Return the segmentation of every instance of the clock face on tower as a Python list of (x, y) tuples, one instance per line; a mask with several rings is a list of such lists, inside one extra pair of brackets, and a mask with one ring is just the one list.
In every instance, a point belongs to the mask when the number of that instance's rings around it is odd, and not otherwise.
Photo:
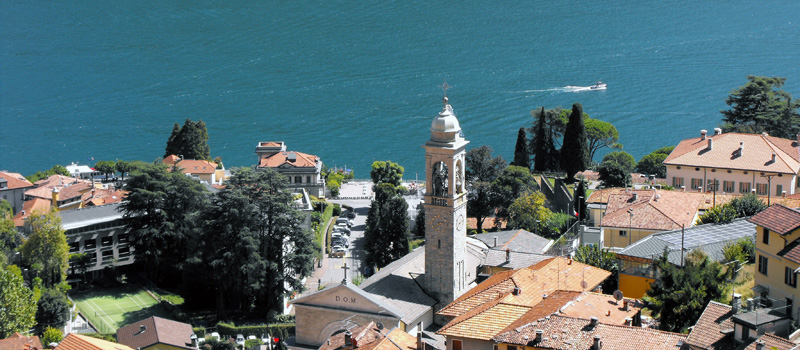
[(446, 221), (445, 218), (439, 215), (435, 215), (432, 219), (433, 223), (437, 226), (441, 226), (445, 225)]
[(464, 225), (464, 218), (463, 214), (459, 214), (459, 215), (456, 221), (456, 225), (457, 229), (459, 232), (463, 231)]

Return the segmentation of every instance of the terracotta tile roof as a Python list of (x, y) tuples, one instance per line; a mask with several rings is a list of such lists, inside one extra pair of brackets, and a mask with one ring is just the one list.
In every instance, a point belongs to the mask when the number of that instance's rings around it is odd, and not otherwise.
[(714, 301), (710, 301), (703, 312), (690, 333), (687, 339), (688, 344), (704, 349), (711, 350), (715, 350), (732, 349), (735, 345), (732, 338), (720, 332), (724, 330), (733, 329), (733, 322), (730, 320), (733, 315), (731, 306), (720, 303)]
[(121, 202), (124, 198), (127, 195), (128, 191), (121, 190), (101, 189), (95, 189), (87, 192), (82, 195), (81, 199), (85, 206), (90, 206), (88, 205), (97, 206)]
[(28, 196), (48, 199), (52, 199), (52, 195), (53, 189), (59, 189), (59, 200), (61, 201), (81, 196), (84, 193), (88, 191), (93, 187), (90, 181), (59, 175), (51, 175), (49, 178), (35, 182), (36, 187), (25, 191), (25, 195)]
[(185, 159), (177, 162), (173, 166), (181, 168), (184, 173), (189, 174), (212, 174), (216, 171), (217, 165), (216, 163), (205, 160), (193, 160)]
[[(375, 322), (371, 322), (364, 326), (360, 326), (349, 329), (351, 336), (359, 350), (413, 350), (417, 349), (415, 337), (395, 327), (390, 333), (386, 328), (381, 329), (377, 328)], [(349, 349), (351, 346), (345, 346), (345, 332), (331, 336), (318, 350), (330, 350)]]
[[(488, 217), (484, 219), (483, 226), (483, 230), (489, 230), (494, 229), (497, 221), (499, 220), (500, 224), (500, 229), (506, 229), (507, 224), (504, 220), (493, 217)], [(467, 219), (467, 229), (477, 229), (477, 218), (471, 217)]]
[[(576, 318), (557, 315), (552, 315), (498, 335), (492, 341), (534, 347), (540, 349), (591, 349), (595, 336), (599, 336), (604, 350), (628, 349), (646, 349), (650, 350), (667, 349), (671, 350), (680, 349), (677, 345), (685, 341), (686, 335), (645, 328), (605, 324), (601, 323), (592, 326), (590, 320)], [(536, 329), (544, 332), (541, 341), (536, 342)]]
[(13, 219), (15, 226), (19, 227), (24, 225), (24, 220), (28, 217), (33, 213), (38, 213), (42, 214), (49, 213), (52, 208), (52, 201), (48, 199), (34, 198), (34, 199), (23, 202), (23, 209), (16, 213)]
[(20, 335), (19, 333), (15, 333), (15, 334), (6, 339), (0, 340), (0, 350), (39, 350), (43, 349), (43, 347), (38, 336), (29, 336), (31, 337)]
[[(624, 192), (610, 195), (605, 215), (601, 221), (600, 227), (631, 227), (637, 229), (662, 230), (672, 230), (681, 228), (681, 223), (687, 227), (692, 226), (694, 217), (703, 200), (703, 194), (697, 193), (655, 190), (637, 191), (629, 193)], [(631, 217), (627, 210), (632, 210), (634, 215)], [(635, 199), (633, 194), (637, 195)]]
[(793, 349), (798, 345), (788, 340), (769, 333), (765, 333), (756, 340), (749, 344), (744, 350), (757, 350), (757, 342), (764, 342), (765, 346), (764, 349), (777, 350), (788, 350)]
[(0, 172), (0, 178), (7, 180), (7, 189), (13, 189), (31, 187), (34, 185), (25, 178), (25, 177), (18, 173), (4, 172)]
[(59, 344), (54, 350), (133, 350), (132, 348), (124, 345), (103, 340), (74, 333), (69, 333)]
[(565, 316), (586, 319), (597, 316), (601, 323), (611, 324), (624, 325), (627, 318), (633, 318), (644, 306), (642, 301), (635, 299), (626, 299), (628, 303), (628, 311), (623, 310), (624, 302), (618, 301), (611, 295), (588, 292), (576, 297), (575, 300), (569, 303), (562, 308), (561, 314)]
[(162, 160), (162, 163), (169, 165), (173, 165), (177, 162), (180, 161), (180, 157), (179, 157), (176, 155), (169, 155)]
[(776, 254), (793, 262), (800, 264), (800, 238), (790, 243), (780, 251)]
[[(268, 167), (272, 168), (287, 164), (297, 168), (316, 167), (317, 162), (319, 161), (319, 157), (312, 155), (294, 151), (281, 151), (283, 152), (278, 152), (268, 157), (261, 159), (258, 167)], [(290, 160), (293, 154), (296, 159), (293, 161)]]
[(749, 221), (759, 226), (761, 226), (779, 234), (785, 235), (800, 227), (800, 211), (789, 208), (779, 204), (775, 204), (750, 218)]
[(259, 143), (259, 147), (279, 147), (283, 145), (283, 142), (278, 142), (271, 141), (267, 142), (261, 142)]
[[(688, 166), (774, 172), (792, 174), (797, 174), (800, 169), (800, 155), (796, 145), (796, 141), (757, 134), (725, 133), (719, 135), (712, 135), (703, 140), (699, 137), (681, 141), (665, 160), (664, 164)], [(708, 150), (708, 138), (713, 140), (713, 148)], [(740, 142), (743, 142), (743, 152), (739, 152)], [(772, 162), (772, 153), (776, 154), (776, 160)]]
[(552, 294), (555, 290), (585, 291), (580, 282), (585, 279), (587, 283), (585, 290), (592, 290), (610, 276), (610, 272), (571, 260), (559, 257), (544, 260), (530, 267), (521, 269), (504, 271), (493, 275), (439, 311), (438, 314), (446, 316), (457, 317), (475, 308), (499, 297), (513, 292), (515, 286), (521, 289), (520, 295), (511, 297), (519, 300), (511, 303), (527, 305), (534, 305), (541, 301), (544, 294)]
[(570, 291), (558, 290), (548, 296), (532, 307), (531, 307), (529, 311), (520, 317), (499, 333), (503, 333), (528, 324), (539, 319), (552, 315), (565, 305), (579, 296), (582, 292), (574, 291)]
[[(128, 345), (133, 348), (145, 348), (157, 344), (169, 345), (175, 347), (185, 349), (192, 349), (190, 337), (193, 333), (191, 325), (154, 316), (128, 325), (117, 330), (117, 340), (122, 344)], [(142, 332), (142, 326), (144, 326), (144, 331)]]
[(476, 308), (454, 319), (441, 328), (437, 333), (441, 335), (483, 340), (489, 340), (531, 309), (531, 305), (520, 305), (513, 303), (514, 299), (510, 294), (500, 299), (490, 302)]

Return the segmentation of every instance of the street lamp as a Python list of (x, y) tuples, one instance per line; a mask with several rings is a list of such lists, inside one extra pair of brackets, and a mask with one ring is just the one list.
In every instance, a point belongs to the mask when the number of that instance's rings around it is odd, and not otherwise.
[(584, 199), (584, 197), (583, 196), (579, 196), (578, 199), (578, 210), (579, 220), (577, 221), (581, 222), (582, 220), (582, 202)]
[(629, 245), (631, 244), (632, 236), (632, 218), (634, 217), (634, 213), (632, 208), (631, 208), (626, 211), (630, 214), (629, 225), (629, 231), (628, 235), (629, 241)]
[(768, 196), (768, 206), (770, 206), (770, 202), (771, 186), (771, 179), (776, 175), (774, 174), (771, 174), (767, 175), (761, 175), (761, 177), (766, 178), (768, 182), (767, 194)]

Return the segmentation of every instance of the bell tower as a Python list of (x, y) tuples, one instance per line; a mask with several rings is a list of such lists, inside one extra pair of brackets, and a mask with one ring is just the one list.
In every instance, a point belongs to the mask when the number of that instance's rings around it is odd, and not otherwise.
[(431, 125), (431, 137), (423, 146), (425, 150), (426, 191), (424, 198), (426, 238), (425, 251), (425, 279), (427, 290), (440, 302), (434, 306), (434, 311), (438, 311), (464, 293), (468, 289), (467, 273), (465, 264), (466, 254), (466, 209), (467, 201), (465, 180), (465, 148), (469, 141), (465, 140), (458, 121), (445, 93), (443, 110), (435, 117)]

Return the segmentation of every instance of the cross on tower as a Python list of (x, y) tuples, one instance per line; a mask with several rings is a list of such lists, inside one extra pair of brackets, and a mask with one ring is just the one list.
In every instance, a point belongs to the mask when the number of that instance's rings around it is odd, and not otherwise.
[(447, 98), (447, 94), (446, 96), (447, 91), (450, 87), (446, 82), (446, 78), (445, 76), (443, 84), (439, 86), (439, 87), (443, 89), (444, 93), (444, 98)]
[(345, 285), (347, 284), (347, 270), (348, 270), (351, 268), (346, 265), (346, 263), (345, 261), (341, 267), (342, 270), (343, 268), (344, 274), (344, 279), (342, 280), (342, 284)]

